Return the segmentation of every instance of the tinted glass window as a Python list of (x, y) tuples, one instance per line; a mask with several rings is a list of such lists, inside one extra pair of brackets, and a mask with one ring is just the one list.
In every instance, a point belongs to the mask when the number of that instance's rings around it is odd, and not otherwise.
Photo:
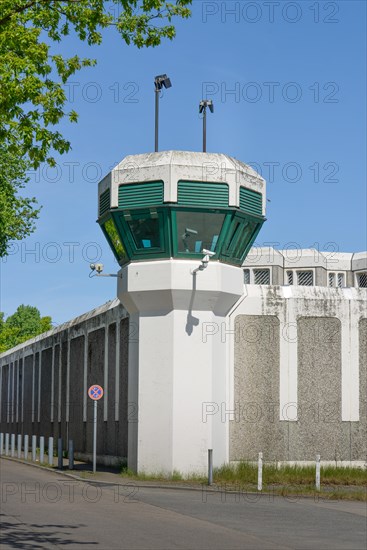
[(126, 252), (118, 234), (116, 227), (112, 219), (108, 219), (104, 224), (105, 230), (118, 257), (122, 259), (126, 257)]
[(225, 215), (218, 213), (190, 212), (185, 212), (181, 211), (176, 213), (177, 227), (177, 248), (179, 253), (201, 254), (203, 248), (214, 251), (220, 234)]
[(224, 251), (224, 254), (231, 257), (241, 259), (247, 247), (250, 242), (256, 227), (256, 224), (252, 222), (240, 219), (237, 219), (233, 224), (229, 238), (228, 243)]
[(127, 222), (130, 228), (136, 247), (140, 249), (160, 248), (161, 246), (159, 222), (158, 215), (146, 214), (142, 214), (139, 218), (135, 218), (128, 221)]

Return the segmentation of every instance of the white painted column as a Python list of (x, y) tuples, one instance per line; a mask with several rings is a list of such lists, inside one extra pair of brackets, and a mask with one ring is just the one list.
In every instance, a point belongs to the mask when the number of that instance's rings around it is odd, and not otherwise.
[(21, 459), (22, 447), (22, 435), (20, 434), (18, 434), (17, 439), (17, 458), (20, 459)]
[(53, 423), (54, 421), (54, 390), (55, 382), (54, 378), (55, 362), (55, 353), (56, 345), (52, 346), (51, 368), (51, 390), (50, 411), (50, 422)]
[(109, 369), (108, 360), (108, 351), (109, 339), (108, 335), (109, 329), (109, 316), (107, 311), (106, 313), (105, 321), (104, 344), (104, 379), (103, 386), (104, 390), (103, 407), (103, 420), (106, 421), (108, 420), (108, 401), (109, 397), (108, 392), (108, 367)]
[(22, 360), (22, 395), (21, 414), (21, 418), (22, 424), (24, 421), (24, 388), (25, 370), (25, 353), (23, 349)]
[(118, 315), (116, 322), (116, 338), (115, 361), (115, 394), (114, 398), (115, 400), (114, 413), (114, 417), (115, 421), (119, 421), (119, 406), (120, 372), (120, 342), (121, 320)]
[(8, 370), (8, 375), (7, 394), (6, 414), (6, 420), (8, 424), (10, 420), (10, 384), (11, 368), (11, 364), (9, 361)]
[(12, 364), (12, 374), (11, 393), (11, 421), (13, 424), (15, 417), (15, 361), (13, 361)]
[(341, 362), (342, 366), (342, 388), (341, 392), (342, 396), (342, 421), (359, 421), (359, 372), (360, 368), (359, 361), (359, 329), (360, 311), (353, 301), (354, 295), (354, 289), (343, 289), (344, 300), (340, 303), (341, 338), (342, 352)]
[(61, 412), (62, 408), (61, 399), (62, 390), (61, 386), (62, 378), (62, 341), (60, 337), (59, 348), (59, 359), (58, 380), (58, 406), (57, 421), (61, 423)]
[(88, 356), (88, 332), (86, 329), (84, 332), (84, 344), (83, 367), (83, 422), (87, 422), (87, 378)]
[(16, 375), (15, 374), (16, 390), (15, 392), (16, 396), (16, 400), (15, 419), (16, 423), (18, 423), (19, 419), (19, 359), (20, 361), (19, 356), (18, 354), (17, 360)]
[(70, 330), (68, 330), (67, 333), (67, 354), (66, 375), (66, 399), (65, 416), (66, 422), (69, 422), (70, 397)]
[(42, 367), (42, 348), (40, 348), (39, 352), (38, 373), (38, 394), (37, 415), (37, 421), (40, 422), (41, 404), (42, 395), (41, 394), (41, 387)]
[(283, 286), (281, 290), (284, 302), (283, 310), (284, 314), (281, 315), (280, 328), (280, 361), (279, 384), (279, 395), (280, 409), (279, 407), (280, 420), (289, 421), (298, 421), (298, 346), (297, 319), (294, 300), (292, 297), (292, 286)]
[(32, 419), (32, 424), (35, 420), (35, 362), (36, 352), (34, 348), (33, 350), (32, 363), (32, 415), (31, 413)]

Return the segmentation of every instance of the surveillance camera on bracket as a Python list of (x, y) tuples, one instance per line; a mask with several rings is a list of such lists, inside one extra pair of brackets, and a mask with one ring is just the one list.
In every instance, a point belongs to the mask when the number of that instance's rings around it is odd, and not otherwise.
[(104, 268), (103, 264), (99, 263), (96, 264), (92, 263), (91, 262), (90, 267), (91, 271), (96, 271), (98, 274), (102, 272)]
[(105, 266), (101, 263), (91, 263), (90, 266), (91, 271), (89, 275), (90, 279), (96, 276), (99, 277), (118, 277), (122, 278), (122, 272), (121, 272), (117, 274), (103, 274), (102, 272)]
[(205, 249), (203, 249), (202, 252), (204, 255), (200, 265), (195, 269), (191, 271), (192, 274), (196, 274), (198, 271), (202, 271), (207, 268), (208, 265), (211, 257), (213, 257), (216, 253), (212, 251)]
[(203, 254), (204, 254), (210, 257), (213, 257), (216, 253), (212, 251), (206, 249), (202, 249)]

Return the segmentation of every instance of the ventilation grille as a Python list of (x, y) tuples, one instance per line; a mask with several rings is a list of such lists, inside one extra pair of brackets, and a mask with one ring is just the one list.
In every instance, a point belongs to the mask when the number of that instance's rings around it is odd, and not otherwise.
[(240, 189), (240, 209), (245, 211), (250, 214), (262, 216), (262, 195), (259, 193), (249, 189), (242, 187)]
[(244, 278), (244, 284), (250, 284), (250, 271), (249, 269), (245, 269), (243, 270)]
[(163, 188), (163, 182), (150, 182), (148, 183), (138, 183), (122, 185), (119, 186), (119, 208), (128, 209), (149, 207), (163, 204), (164, 191)]
[(367, 272), (357, 273), (358, 285), (361, 288), (367, 288)]
[(258, 285), (266, 285), (270, 284), (270, 270), (268, 269), (254, 269), (254, 283)]
[(229, 189), (227, 184), (216, 183), (190, 182), (180, 181), (182, 182), (178, 182), (178, 204), (186, 206), (196, 206), (206, 208), (227, 208), (229, 203)]
[(305, 286), (312, 286), (313, 284), (313, 272), (311, 271), (300, 271), (302, 272), (297, 272), (298, 280), (298, 285)]
[(109, 188), (101, 194), (99, 198), (99, 216), (101, 216), (105, 213), (110, 209), (110, 190)]

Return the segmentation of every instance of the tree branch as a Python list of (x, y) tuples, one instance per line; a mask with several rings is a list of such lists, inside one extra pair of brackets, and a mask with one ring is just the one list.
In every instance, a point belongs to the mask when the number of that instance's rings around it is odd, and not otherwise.
[(23, 13), (24, 12), (28, 9), (34, 6), (35, 4), (40, 3), (44, 4), (51, 3), (63, 2), (72, 3), (78, 3), (81, 1), (79, 0), (31, 0), (31, 1), (24, 5), (14, 9), (14, 10), (1, 19), (0, 20), (0, 26), (1, 26), (8, 22), (14, 15)]

